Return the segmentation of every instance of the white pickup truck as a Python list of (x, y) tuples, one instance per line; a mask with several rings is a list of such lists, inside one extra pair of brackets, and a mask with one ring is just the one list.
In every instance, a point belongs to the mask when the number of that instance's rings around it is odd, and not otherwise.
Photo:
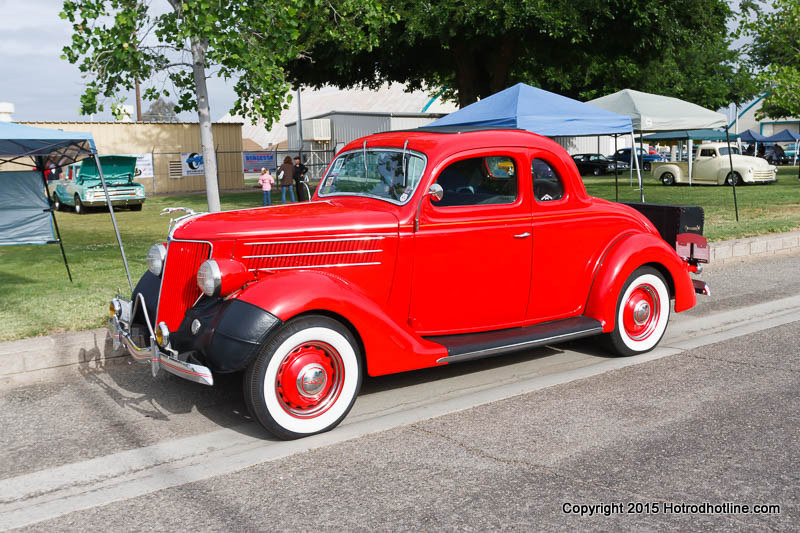
[[(741, 185), (747, 183), (771, 183), (777, 181), (777, 167), (770, 165), (766, 160), (756, 157), (740, 155), (738, 147), (731, 147), (731, 155), (729, 160), (728, 147), (727, 143), (710, 143), (697, 146), (697, 155), (693, 161), (691, 184), (734, 185)], [(665, 163), (653, 163), (651, 174), (665, 185), (672, 185), (678, 183), (690, 183), (688, 162), (667, 162)], [(731, 173), (730, 159), (733, 163), (733, 172)]]

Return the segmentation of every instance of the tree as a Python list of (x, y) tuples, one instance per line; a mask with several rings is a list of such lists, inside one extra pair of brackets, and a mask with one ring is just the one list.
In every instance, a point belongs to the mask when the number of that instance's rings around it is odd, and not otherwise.
[(164, 100), (162, 97), (158, 97), (150, 106), (148, 110), (142, 115), (143, 121), (156, 122), (177, 122), (178, 118), (175, 110), (176, 104), (173, 102)]
[(759, 120), (765, 117), (777, 118), (795, 117), (800, 116), (800, 2), (796, 0), (773, 0), (769, 3), (761, 1), (748, 1), (742, 2), (741, 34), (749, 39), (749, 43), (745, 47), (752, 65), (758, 72), (756, 78), (759, 89), (767, 93), (756, 116)]
[[(736, 54), (729, 50), (730, 39), (724, 25), (733, 15), (725, 0), (673, 0), (665, 3), (648, 0), (467, 0), (432, 3), (425, 0), (398, 0), (392, 4), (399, 17), (380, 27), (378, 47), (369, 53), (344, 54), (334, 43), (319, 41), (306, 56), (291, 62), (290, 74), (295, 82), (318, 86), (331, 83), (341, 87), (360, 85), (375, 87), (388, 80), (407, 84), (410, 89), (445, 90), (445, 97), (457, 101), (462, 107), (521, 81), (575, 98), (588, 99), (628, 87), (690, 98), (693, 102), (714, 108), (751, 97), (753, 88), (748, 86), (749, 72), (738, 67)], [(683, 66), (688, 58), (695, 58), (691, 72), (684, 72)]]
[(162, 73), (167, 78), (162, 85), (151, 85), (143, 92), (144, 99), (155, 100), (160, 96), (177, 98), (176, 112), (196, 109), (199, 119), (209, 211), (220, 210), (217, 174), (206, 80), (210, 72), (227, 79), (235, 79), (236, 99), (232, 112), (253, 119), (265, 117), (268, 127), (286, 104), (286, 95), (289, 89), (285, 68), (287, 62), (300, 56), (317, 39), (324, 39), (348, 51), (368, 49), (375, 43), (371, 29), (372, 24), (386, 24), (390, 15), (379, 0), (340, 0), (335, 3), (324, 0), (168, 0), (169, 9), (162, 13), (156, 11), (150, 0), (64, 0), (61, 16), (73, 24), (72, 41), (63, 50), (65, 59), (75, 64), (89, 79), (81, 99), (81, 113), (88, 114), (104, 109), (102, 99), (112, 98), (119, 91), (132, 89), (137, 80), (152, 80)]

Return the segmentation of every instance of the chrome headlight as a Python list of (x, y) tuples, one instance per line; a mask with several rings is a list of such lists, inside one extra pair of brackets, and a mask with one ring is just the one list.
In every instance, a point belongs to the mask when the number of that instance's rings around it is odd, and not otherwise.
[(205, 295), (209, 297), (214, 297), (219, 294), (221, 286), (221, 271), (216, 261), (212, 259), (204, 262), (200, 267), (197, 274), (197, 282), (198, 286)]
[(147, 254), (146, 261), (148, 270), (156, 276), (160, 276), (163, 270), (167, 253), (166, 247), (163, 244), (159, 243), (151, 247)]

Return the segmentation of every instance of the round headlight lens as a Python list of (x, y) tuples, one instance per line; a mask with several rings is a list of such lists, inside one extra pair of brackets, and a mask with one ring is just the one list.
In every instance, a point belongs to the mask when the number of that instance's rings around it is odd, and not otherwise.
[(161, 276), (166, 258), (167, 252), (166, 248), (163, 244), (159, 243), (152, 246), (148, 252), (146, 258), (147, 267), (150, 272), (156, 276)]
[(221, 284), (221, 273), (218, 265), (216, 261), (212, 259), (204, 262), (200, 267), (197, 274), (197, 282), (198, 286), (205, 295), (209, 297), (214, 297), (219, 295)]

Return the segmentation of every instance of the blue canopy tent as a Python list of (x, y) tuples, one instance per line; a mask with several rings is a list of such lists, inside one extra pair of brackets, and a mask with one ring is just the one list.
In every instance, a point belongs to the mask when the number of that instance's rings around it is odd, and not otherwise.
[(633, 136), (633, 129), (630, 117), (609, 111), (522, 83), (513, 86), (467, 106), (419, 129), (433, 129), (440, 131), (465, 131), (490, 128), (501, 129), (511, 128), (522, 129), (548, 137), (577, 136), (614, 135), (615, 139), (620, 134)]
[(764, 142), (787, 143), (791, 142), (795, 144), (795, 155), (793, 163), (795, 165), (797, 158), (798, 145), (800, 144), (800, 135), (791, 131), (787, 129), (785, 129), (780, 132), (769, 137), (764, 138)]
[(133, 288), (115, 217), (97, 155), (95, 144), (90, 133), (72, 132), (34, 127), (12, 123), (0, 122), (0, 164), (12, 164), (32, 169), (0, 172), (0, 245), (35, 244), (59, 243), (70, 281), (72, 279), (54, 211), (45, 173), (49, 170), (70, 164), (92, 156), (98, 168), (131, 288)]
[(747, 130), (739, 135), (739, 139), (744, 142), (752, 143), (765, 142), (766, 138), (752, 130)]

